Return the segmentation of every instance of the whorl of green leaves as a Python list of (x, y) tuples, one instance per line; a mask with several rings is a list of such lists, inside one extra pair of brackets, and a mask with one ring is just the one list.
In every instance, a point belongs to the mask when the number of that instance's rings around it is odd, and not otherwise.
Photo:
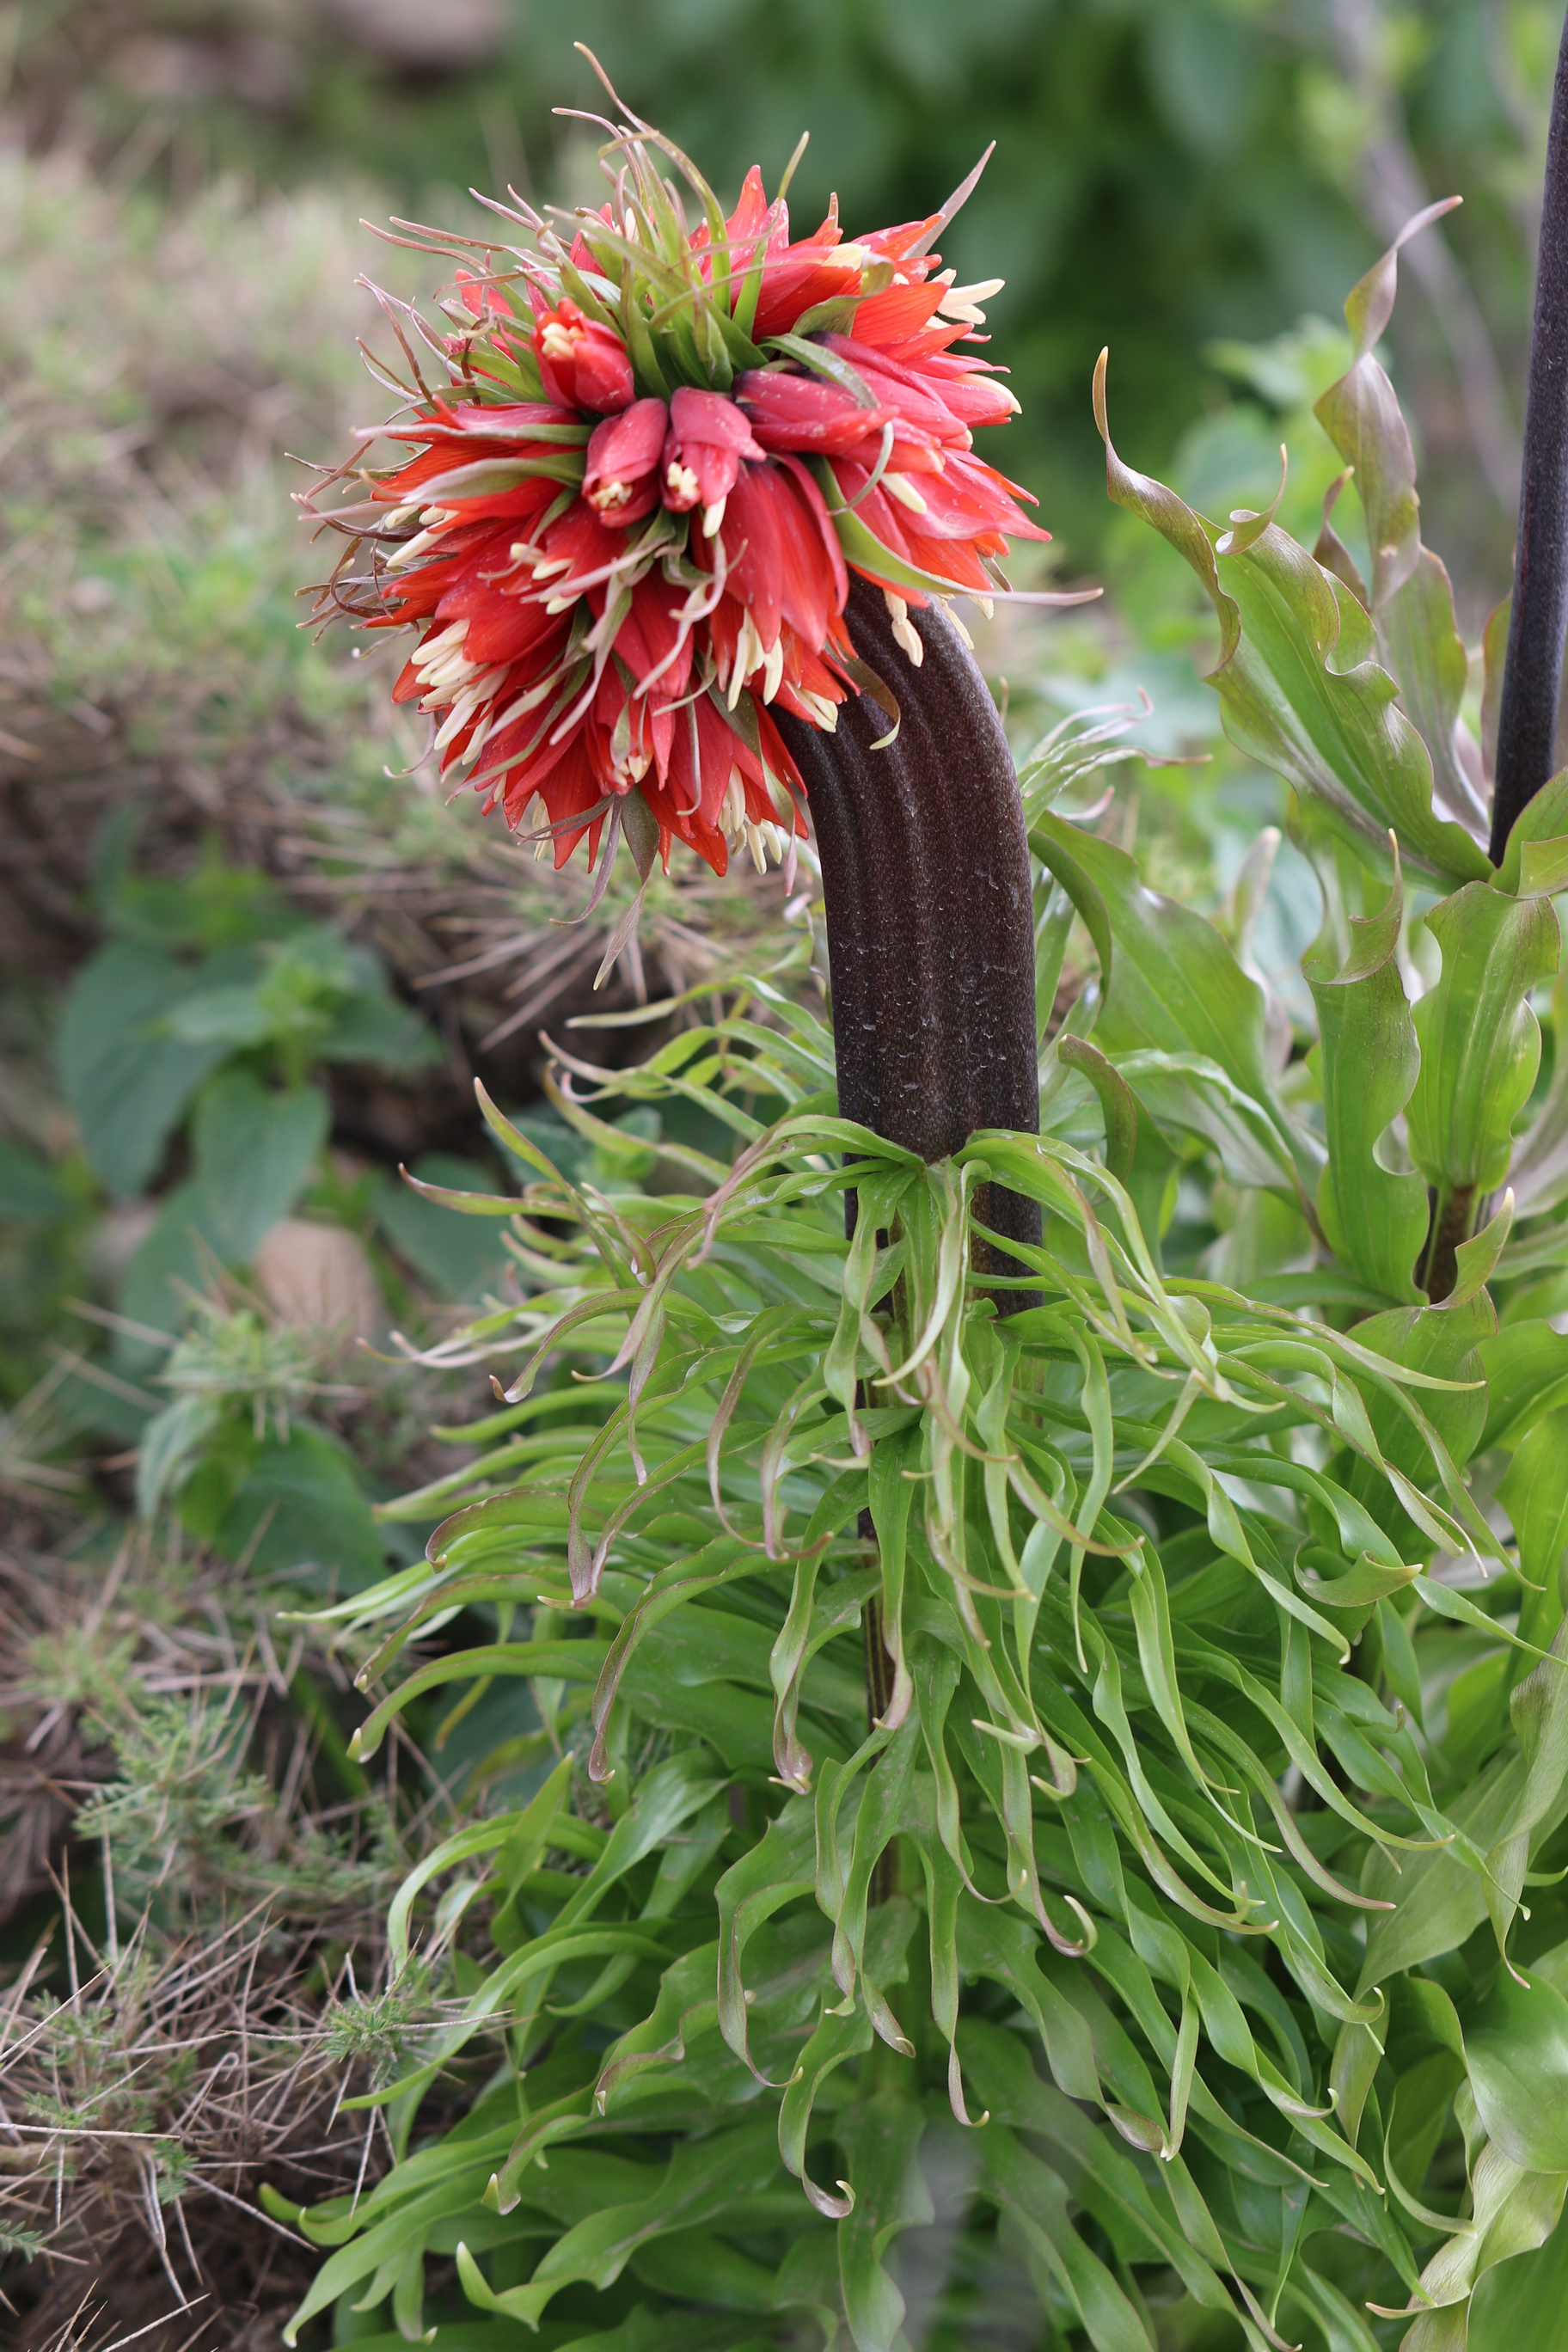
[[(417, 2319), (425, 2252), (455, 2249), (471, 2303), (532, 2324), (574, 2282), (618, 2290), (615, 2316), (676, 2300), (737, 2312), (731, 2334), (770, 2336), (802, 2307), (847, 2324), (862, 2352), (894, 2343), (903, 2305), (883, 2260), (892, 2231), (921, 2219), (920, 2137), (973, 2127), (962, 2159), (982, 2243), (994, 2217), (1062, 2326), (1114, 2352), (1149, 2343), (1146, 2284), (1235, 2317), (1248, 2343), (1373, 2340), (1308, 2240), (1353, 2231), (1368, 2293), (1414, 2290), (1420, 2235), (1364, 2128), (1392, 1977), (1462, 1939), (1495, 1899), (1510, 1806), (1442, 1801), (1409, 1722), (1379, 1698), (1367, 1629), (1396, 1654), (1411, 1598), (1496, 1633), (1479, 1604), (1420, 1570), (1432, 1545), (1501, 1566), (1441, 1429), (1470, 1402), (1466, 1367), (1398, 1364), (1390, 1347), (1206, 1281), (1163, 1280), (1121, 1181), (1062, 1135), (978, 1138), (956, 1161), (929, 1170), (824, 1109), (826, 1035), (784, 1003), (772, 1033), (735, 1024), (687, 1033), (637, 1080), (723, 1108), (746, 1140), (703, 1200), (574, 1189), (497, 1117), (502, 1137), (540, 1175), (523, 1192), (514, 1249), (543, 1292), (473, 1336), (531, 1343), (491, 1434), (531, 1429), (463, 1475), (479, 1495), (431, 1538), (429, 1561), (342, 1608), (345, 1621), (393, 1626), (362, 1675), (394, 1684), (357, 1737), (368, 1757), (398, 1711), (437, 1683), (525, 1676), (559, 1737), (583, 1726), (611, 1827), (569, 1811), (570, 1757), (526, 1807), (466, 1829), (420, 1867), (420, 1885), (458, 1871), (423, 1946), (452, 1944), (479, 1897), (493, 1916), (446, 2019), (400, 2080), (378, 2092), (407, 2142), (422, 2092), (478, 2033), (503, 2032), (512, 2062), (455, 2138), (406, 2158), (358, 2208), (303, 2219), (331, 2254), (305, 2308), (391, 2294), (400, 2326)], [(965, 1278), (971, 1193), (989, 1175), (1042, 1201), (1041, 1306), (1004, 1320)], [(395, 1674), (403, 1641), (462, 1607), (498, 1610), (511, 1636)], [(610, 1365), (567, 1424), (539, 1413), (532, 1370), (562, 1353)], [(861, 1621), (879, 1595), (893, 1697), (866, 1732)], [(1522, 1686), (1551, 1740), (1568, 1733), (1555, 1661)], [(1436, 1982), (1421, 1987), (1438, 2053), (1459, 2035)], [(763, 1133), (741, 1103), (773, 1094), (795, 1106)], [(393, 1920), (396, 1950), (410, 1949), (415, 1885)], [(843, 1241), (842, 1193), (856, 1183), (857, 1237)]]

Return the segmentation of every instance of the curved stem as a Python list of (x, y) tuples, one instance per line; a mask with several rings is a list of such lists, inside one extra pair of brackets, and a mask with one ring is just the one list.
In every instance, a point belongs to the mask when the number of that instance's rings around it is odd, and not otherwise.
[(1490, 856), (1499, 865), (1517, 815), (1553, 773), (1555, 732), (1568, 615), (1568, 26), (1566, 23), (1556, 70), (1547, 153), (1524, 428), (1523, 461), (1514, 583), (1499, 726)]
[[(896, 643), (882, 592), (856, 579), (847, 614), (856, 649), (898, 696), (901, 715), (897, 740), (879, 751), (872, 747), (892, 722), (868, 693), (843, 704), (832, 736), (778, 713), (780, 727), (805, 782), (823, 874), (840, 1112), (931, 1162), (953, 1153), (980, 1128), (1038, 1131), (1031, 874), (1018, 783), (1001, 721), (973, 658), (947, 614), (937, 604), (910, 614), (925, 652), (918, 669)], [(1039, 1205), (994, 1185), (984, 1187), (975, 1204), (980, 1220), (1001, 1234), (1037, 1244), (1042, 1230)], [(1000, 1250), (976, 1243), (975, 1270), (1002, 1276), (1023, 1270)], [(1036, 1303), (1029, 1293), (1001, 1294), (1001, 1311)]]

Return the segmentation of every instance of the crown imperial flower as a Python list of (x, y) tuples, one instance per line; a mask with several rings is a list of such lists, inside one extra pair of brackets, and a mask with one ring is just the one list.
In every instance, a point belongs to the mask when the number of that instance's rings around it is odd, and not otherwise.
[(625, 342), (612, 329), (585, 316), (575, 302), (564, 298), (557, 306), (542, 313), (531, 341), (547, 396), (558, 405), (609, 414), (625, 409), (634, 397), (634, 374)]
[[(403, 414), (362, 437), (405, 445), (400, 463), (357, 471), (367, 498), (323, 514), (354, 541), (327, 594), (370, 629), (415, 625), (421, 638), (394, 692), (429, 714), (444, 777), (467, 779), (563, 866), (585, 835), (591, 859), (626, 837), (644, 874), (680, 839), (722, 874), (732, 848), (783, 856), (805, 826), (803, 780), (773, 719), (779, 710), (826, 732), (868, 676), (845, 619), (852, 572), (883, 590), (899, 646), (916, 663), (922, 649), (908, 609), (951, 594), (1007, 593), (998, 564), (1011, 539), (1049, 537), (1023, 512), (1026, 494), (973, 453), (973, 430), (1005, 421), (1017, 404), (972, 342), (994, 284), (958, 289), (931, 247), (973, 180), (939, 215), (845, 241), (834, 209), (810, 236), (792, 243), (784, 193), (769, 202), (755, 167), (728, 216), (679, 151), (637, 121), (612, 132), (605, 158), (614, 202), (563, 218), (497, 203), (500, 232), (467, 250), (444, 336), (406, 312), (448, 379), (433, 389), (416, 365)], [(674, 163), (702, 212), (693, 227), (662, 167)], [(422, 233), (448, 259), (461, 241)]]
[(583, 485), (583, 497), (604, 524), (623, 530), (647, 517), (659, 502), (658, 465), (666, 445), (668, 411), (664, 401), (650, 397), (633, 402), (621, 415), (599, 425), (588, 439)]
[(674, 391), (670, 404), (670, 428), (664, 446), (663, 504), (674, 513), (703, 507), (703, 535), (711, 540), (722, 521), (725, 504), (739, 478), (742, 458), (765, 463), (768, 453), (754, 441), (746, 415), (733, 400), (716, 393), (682, 386)]

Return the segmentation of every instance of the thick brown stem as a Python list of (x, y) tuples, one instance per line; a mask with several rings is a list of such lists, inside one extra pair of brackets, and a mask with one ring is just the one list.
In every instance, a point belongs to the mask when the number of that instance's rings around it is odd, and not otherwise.
[[(845, 703), (832, 736), (781, 715), (780, 727), (805, 779), (823, 873), (840, 1112), (931, 1162), (953, 1153), (980, 1128), (1038, 1131), (1031, 874), (1018, 782), (1000, 719), (973, 656), (947, 614), (936, 604), (911, 614), (925, 653), (918, 669), (896, 642), (882, 592), (857, 579), (847, 613), (857, 653), (888, 683), (900, 708), (897, 740), (875, 751), (892, 721), (868, 693)], [(981, 1221), (1009, 1238), (1039, 1243), (1039, 1205), (997, 1187), (984, 1187), (975, 1205)], [(981, 1243), (974, 1253), (977, 1272), (1016, 1275), (1018, 1263)], [(1016, 1307), (1035, 1302), (1026, 1292), (1005, 1302)]]
[(1436, 1195), (1431, 1226), (1420, 1278), (1432, 1304), (1439, 1304), (1450, 1296), (1458, 1280), (1457, 1248), (1470, 1237), (1477, 1205), (1475, 1187), (1467, 1185)]

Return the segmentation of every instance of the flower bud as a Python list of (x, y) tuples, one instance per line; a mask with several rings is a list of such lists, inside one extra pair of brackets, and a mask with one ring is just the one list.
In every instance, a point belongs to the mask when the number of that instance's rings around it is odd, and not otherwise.
[(540, 317), (532, 340), (545, 391), (554, 404), (609, 415), (625, 410), (633, 399), (634, 384), (632, 367), (623, 341), (611, 329), (586, 318), (575, 302), (566, 299)]
[(668, 413), (663, 401), (649, 397), (636, 402), (595, 428), (587, 445), (583, 495), (604, 525), (621, 529), (644, 518), (659, 500), (659, 461), (665, 440)]
[(705, 536), (713, 537), (721, 521), (725, 499), (737, 480), (742, 457), (762, 463), (766, 452), (753, 440), (748, 420), (734, 402), (723, 394), (685, 386), (677, 389), (670, 403), (670, 425), (661, 457), (661, 493), (664, 505), (676, 513), (703, 506)]

